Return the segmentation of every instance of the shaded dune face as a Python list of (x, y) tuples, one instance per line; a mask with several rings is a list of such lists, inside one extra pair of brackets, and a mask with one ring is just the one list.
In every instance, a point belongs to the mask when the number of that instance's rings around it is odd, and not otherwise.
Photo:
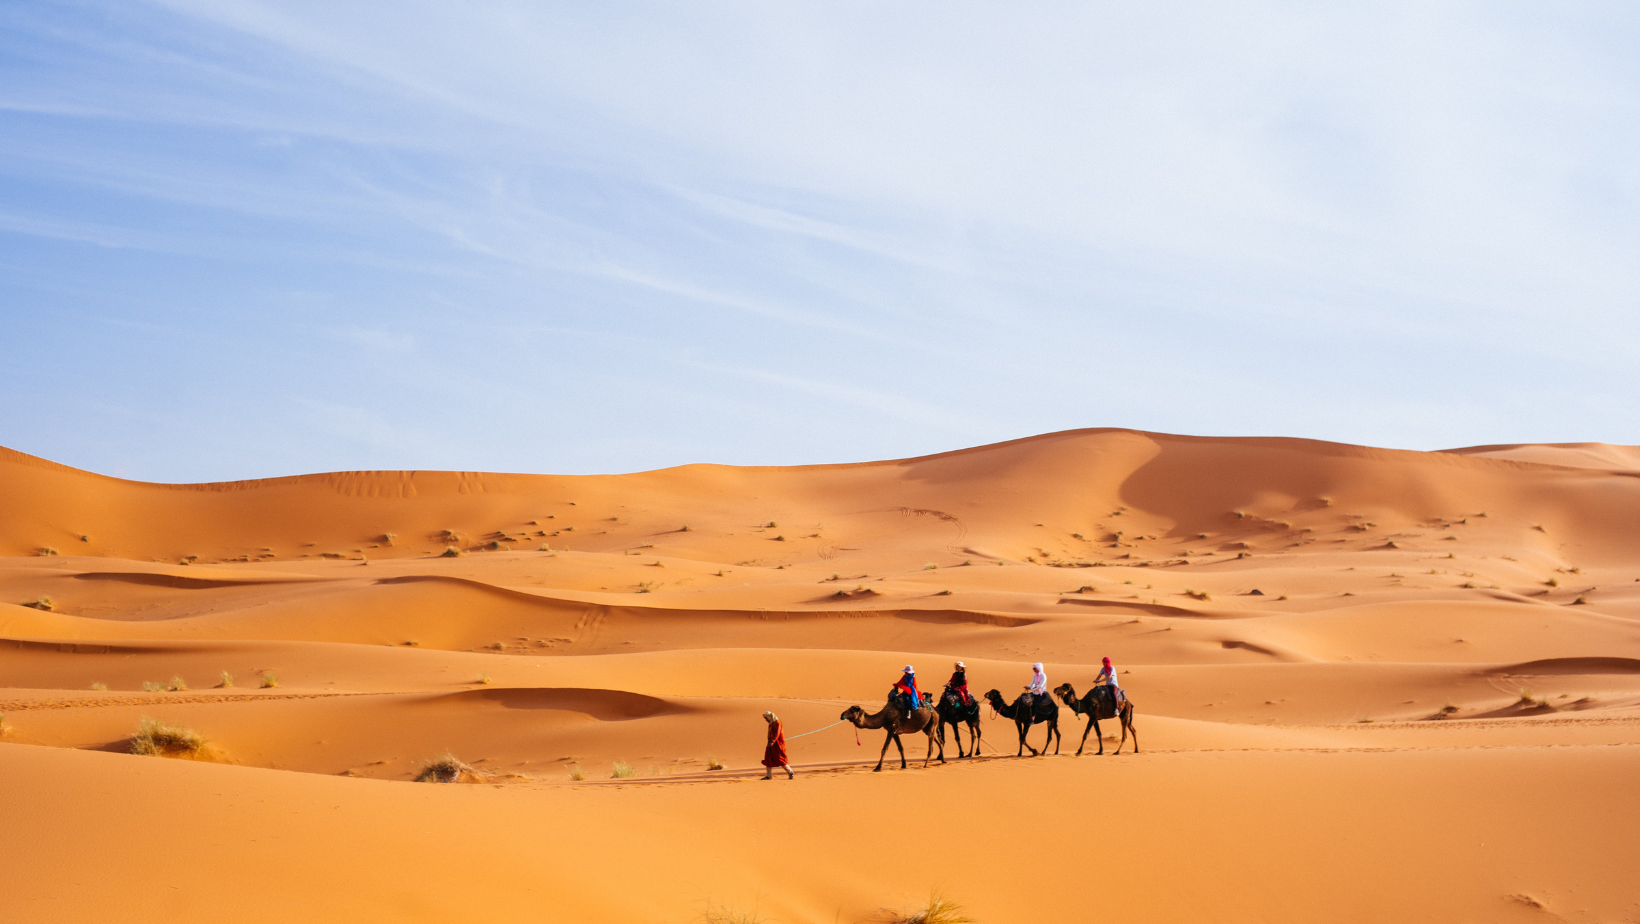
[[(143, 717), (195, 729), (212, 754), (176, 771), (176, 794), (218, 775), (278, 769), (258, 782), (271, 800), (320, 798), (309, 785), (365, 786), (337, 775), (406, 782), (446, 750), (514, 798), (550, 801), (580, 838), (613, 817), (650, 833), (650, 862), (706, 878), (674, 824), (711, 827), (740, 816), (740, 802), (694, 783), (761, 775), (765, 709), (781, 716), (797, 766), (828, 773), (763, 809), (795, 812), (828, 831), (834, 819), (806, 800), (860, 801), (883, 736), (835, 726), (847, 705), (877, 711), (906, 662), (933, 693), (960, 658), (972, 689), (1016, 697), (1040, 660), (1051, 680), (1086, 692), (1108, 655), (1133, 701), (1144, 750), (1135, 764), (1072, 759), (1084, 720), (1062, 710), (1063, 757), (1013, 766), (1013, 726), (983, 709), (985, 758), (929, 772), (971, 804), (992, 805), (969, 820), (972, 837), (1006, 842), (1009, 811), (1049, 816), (1065, 807), (1030, 802), (1017, 774), (1036, 773), (1046, 793), (1086, 792), (1119, 771), (1133, 798), (1188, 830), (1211, 830), (1249, 802), (1215, 789), (1183, 816), (1154, 781), (1194, 792), (1206, 776), (1262, 792), (1263, 779), (1302, 766), (1312, 813), (1328, 811), (1330, 791), (1366, 792), (1363, 813), (1402, 820), (1421, 773), (1483, 772), (1517, 782), (1551, 767), (1585, 781), (1536, 824), (1537, 844), (1514, 860), (1441, 858), (1489, 883), (1484, 894), (1422, 893), (1454, 919), (1574, 912), (1527, 879), (1535, 869), (1594, 909), (1621, 909), (1620, 890), (1582, 873), (1636, 846), (1616, 832), (1589, 839), (1570, 827), (1594, 799), (1621, 815), (1635, 804), (1617, 780), (1640, 741), (1640, 448), (1596, 445), (1478, 447), (1426, 454), (1293, 439), (1197, 438), (1085, 429), (908, 460), (787, 468), (698, 465), (624, 475), (570, 476), (440, 472), (349, 472), (207, 485), (157, 485), (111, 479), (0, 449), (0, 714), (0, 774), (43, 745), (74, 761), (51, 772), (133, 780), (132, 799), (180, 798), (126, 751)], [(870, 879), (837, 856), (870, 856), (868, 844), (837, 832), (815, 845), (725, 846), (719, 860), (746, 894), (776, 893), (783, 920), (833, 920), (836, 882)], [(592, 870), (564, 885), (580, 920), (685, 919), (681, 885), (623, 891)], [(1398, 869), (1407, 834), (1365, 819), (1357, 869)], [(1284, 807), (1236, 820), (1260, 844), (1309, 843), (1301, 821)], [(1478, 820), (1515, 794), (1480, 781), (1441, 796), (1454, 814)], [(1168, 894), (1182, 920), (1219, 907), (1207, 897), (1258, 870), (1241, 869)], [(1005, 882), (964, 881), (993, 920), (1021, 920)], [(896, 791), (905, 826), (929, 832), (946, 823), (916, 790)], [(1271, 855), (1313, 878), (1331, 875), (1312, 847)], [(1046, 821), (1053, 851), (1083, 850), (1089, 830)], [(1356, 920), (1314, 889), (1298, 918)], [(534, 906), (505, 882), (491, 887), (500, 917)], [(886, 899), (855, 890), (837, 901), (863, 921)], [(1128, 881), (1109, 899), (1135, 916), (1154, 911)], [(1076, 919), (1075, 890), (1048, 890), (1048, 909)], [(387, 798), (376, 818), (423, 811)], [(1545, 839), (1566, 861), (1535, 867)], [(1521, 882), (1486, 879), (1492, 869), (1519, 870)], [(790, 898), (793, 881), (810, 882), (812, 898)], [(1422, 755), (1378, 764), (1386, 751)], [(617, 761), (637, 776), (610, 780)]]

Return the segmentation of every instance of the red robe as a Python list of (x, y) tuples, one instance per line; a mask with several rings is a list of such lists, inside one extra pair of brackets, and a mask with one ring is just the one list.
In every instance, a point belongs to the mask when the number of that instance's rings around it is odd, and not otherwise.
[(768, 740), (762, 762), (764, 766), (771, 769), (778, 766), (785, 766), (789, 764), (782, 723), (777, 720), (768, 724)]

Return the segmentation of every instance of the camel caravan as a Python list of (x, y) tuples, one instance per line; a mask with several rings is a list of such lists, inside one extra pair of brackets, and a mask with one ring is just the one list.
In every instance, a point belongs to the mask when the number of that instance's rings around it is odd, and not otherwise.
[[(898, 749), (902, 770), (908, 766), (902, 736), (920, 733), (927, 738), (924, 768), (936, 757), (944, 764), (947, 725), (951, 727), (959, 758), (980, 755), (980, 701), (968, 692), (965, 663), (959, 661), (939, 698), (919, 691), (913, 666), (905, 665), (882, 710), (870, 715), (858, 705), (848, 707), (839, 717), (860, 729), (883, 729), (887, 733), (874, 772), (880, 772), (890, 743)], [(1080, 697), (1070, 683), (1061, 684), (1049, 693), (1042, 663), (1033, 664), (1033, 681), (1010, 704), (996, 688), (983, 695), (995, 715), (1013, 721), (1018, 736), (1017, 758), (1028, 748), (1034, 757), (1046, 754), (1050, 742), (1058, 755), (1060, 742), (1059, 719), (1060, 701), (1074, 713), (1088, 719), (1075, 756), (1082, 755), (1089, 732), (1093, 732), (1099, 745), (1098, 756), (1105, 753), (1099, 721), (1119, 719), (1123, 736), (1112, 754), (1119, 754), (1131, 734), (1135, 753), (1139, 752), (1137, 734), (1133, 724), (1134, 706), (1116, 680), (1116, 672), (1107, 656), (1093, 687)], [(1027, 741), (1028, 732), (1037, 724), (1047, 725), (1047, 737), (1040, 752)], [(969, 749), (964, 750), (962, 733), (965, 726), (969, 735)]]

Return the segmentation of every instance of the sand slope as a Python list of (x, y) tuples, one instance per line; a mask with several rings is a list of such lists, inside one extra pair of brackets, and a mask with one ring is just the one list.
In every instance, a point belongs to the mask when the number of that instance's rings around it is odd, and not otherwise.
[[(1620, 871), (1634, 846), (1640, 697), (1640, 447), (1498, 445), (1424, 454), (1291, 439), (1214, 439), (1086, 429), (909, 460), (787, 469), (698, 465), (627, 475), (577, 477), (436, 472), (356, 472), (207, 485), (155, 485), (111, 479), (0, 449), (0, 713), (0, 768), (14, 835), (0, 842), (17, 880), (0, 920), (174, 919), (695, 921), (715, 902), (783, 922), (865, 920), (942, 887), (984, 921), (1089, 920), (1093, 909), (1139, 920), (1640, 920), (1640, 897)], [(960, 657), (975, 689), (1017, 694), (1034, 659), (1083, 690), (1110, 655), (1137, 705), (1141, 755), (1074, 758), (1085, 724), (1065, 710), (1058, 756), (1020, 760), (1013, 726), (986, 713), (983, 758), (920, 770), (925, 740), (907, 741), (912, 770), (870, 775), (883, 735), (830, 726), (849, 703), (875, 707), (907, 661), (934, 690)], [(211, 740), (218, 763), (131, 756), (128, 737), (145, 715), (193, 727)], [(762, 710), (780, 712), (791, 735), (798, 780), (758, 783)], [(409, 784), (422, 763), (449, 749), (493, 785)], [(111, 857), (92, 877), (78, 859), (94, 843)], [(608, 780), (617, 760), (638, 776)]]

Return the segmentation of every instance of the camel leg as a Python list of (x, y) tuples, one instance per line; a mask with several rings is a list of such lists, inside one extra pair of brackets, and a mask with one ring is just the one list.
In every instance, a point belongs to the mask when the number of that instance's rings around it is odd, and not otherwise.
[(1134, 753), (1137, 754), (1139, 749), (1136, 730), (1132, 724), (1132, 709), (1129, 705), (1123, 715), (1123, 742), (1131, 731), (1134, 743)]
[(1097, 726), (1096, 719), (1090, 715), (1087, 725), (1085, 726), (1083, 738), (1082, 738), (1075, 756), (1081, 756), (1085, 746), (1086, 736)]
[[(1031, 726), (1027, 723), (1019, 723), (1018, 725), (1020, 742), (1023, 748), (1031, 750), (1033, 757), (1039, 756), (1039, 752), (1029, 744), (1027, 739), (1029, 730)], [(1022, 756), (1020, 752), (1016, 752), (1016, 756)]]
[(879, 761), (873, 772), (880, 772), (886, 755), (886, 751), (889, 743), (895, 739), (894, 733), (889, 730), (879, 757)]
[(975, 757), (979, 756), (980, 750), (980, 732), (978, 722), (969, 723), (969, 729), (971, 738), (970, 745), (970, 756)]
[(906, 769), (907, 765), (905, 753), (902, 741), (899, 734), (895, 733), (893, 739), (896, 746), (899, 752), (900, 758), (902, 765), (902, 769)]
[[(1049, 723), (1049, 733), (1048, 737), (1053, 740), (1055, 747), (1055, 751), (1056, 757), (1059, 753), (1059, 749), (1062, 742), (1062, 736), (1058, 727), (1057, 717)], [(1045, 755), (1047, 748), (1047, 743), (1045, 740), (1045, 745), (1043, 750)]]

